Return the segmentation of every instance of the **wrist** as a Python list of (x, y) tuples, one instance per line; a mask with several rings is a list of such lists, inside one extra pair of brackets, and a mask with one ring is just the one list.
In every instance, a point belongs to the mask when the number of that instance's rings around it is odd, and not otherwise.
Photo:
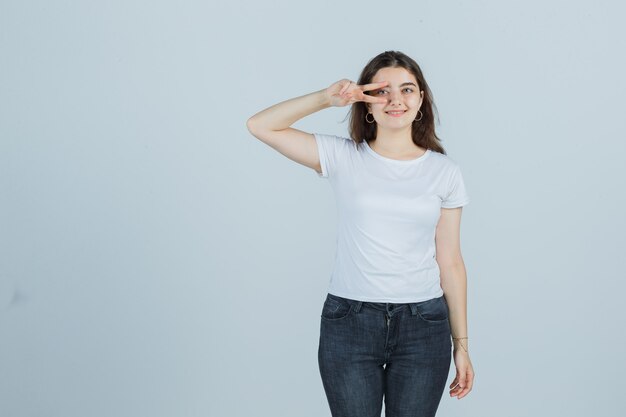
[(452, 337), (454, 350), (456, 353), (457, 349), (459, 351), (468, 352), (468, 337), (461, 337), (455, 338), (457, 337)]
[(326, 89), (322, 89), (317, 92), (319, 97), (319, 101), (322, 106), (327, 107), (331, 107), (331, 101)]

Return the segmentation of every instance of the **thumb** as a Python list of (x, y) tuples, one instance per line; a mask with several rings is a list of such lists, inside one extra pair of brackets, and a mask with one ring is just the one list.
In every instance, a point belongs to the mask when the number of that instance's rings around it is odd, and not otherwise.
[(348, 80), (344, 80), (344, 82), (347, 81), (341, 89), (339, 93), (339, 95), (343, 95), (350, 87), (352, 83), (352, 81)]

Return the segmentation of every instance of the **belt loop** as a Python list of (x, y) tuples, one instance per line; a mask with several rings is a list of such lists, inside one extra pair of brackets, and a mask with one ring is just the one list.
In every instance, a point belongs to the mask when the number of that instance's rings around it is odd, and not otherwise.
[(419, 303), (410, 303), (409, 305), (413, 316), (414, 314), (414, 317), (417, 313), (417, 304)]
[(355, 313), (358, 313), (360, 310), (363, 302), (359, 300), (355, 300), (357, 301), (353, 304), (353, 309)]

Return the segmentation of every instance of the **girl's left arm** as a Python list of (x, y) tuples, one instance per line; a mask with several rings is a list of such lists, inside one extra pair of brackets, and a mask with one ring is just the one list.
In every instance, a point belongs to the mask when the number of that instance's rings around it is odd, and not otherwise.
[(449, 312), (449, 319), (452, 337), (461, 339), (453, 339), (454, 357), (457, 373), (456, 377), (451, 386), (450, 395), (462, 398), (472, 389), (473, 384), (474, 372), (469, 356), (469, 337), (467, 329), (467, 280), (466, 271), (460, 248), (460, 224), (462, 207), (452, 208), (442, 208), (436, 231), (436, 258), (440, 271), (440, 279)]

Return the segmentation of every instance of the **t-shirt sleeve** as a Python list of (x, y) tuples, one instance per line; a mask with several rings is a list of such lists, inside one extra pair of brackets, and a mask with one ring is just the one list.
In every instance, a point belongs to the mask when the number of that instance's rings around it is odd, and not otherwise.
[(317, 144), (321, 169), (322, 172), (317, 174), (319, 178), (330, 178), (334, 177), (338, 165), (344, 152), (346, 151), (347, 142), (346, 138), (332, 135), (317, 133), (313, 133)]
[(442, 200), (441, 207), (446, 208), (455, 208), (467, 205), (470, 201), (465, 185), (461, 171), (457, 164), (453, 169), (448, 185), (447, 196)]

